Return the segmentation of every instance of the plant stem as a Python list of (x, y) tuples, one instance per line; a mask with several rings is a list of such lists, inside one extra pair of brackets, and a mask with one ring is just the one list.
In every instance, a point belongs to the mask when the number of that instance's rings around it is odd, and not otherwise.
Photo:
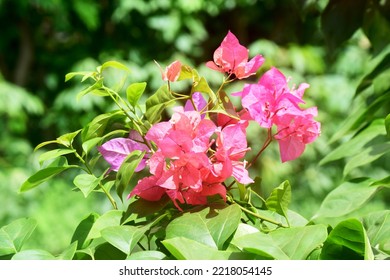
[(254, 216), (259, 219), (276, 225), (280, 227), (282, 227), (286, 228), (288, 227), (282, 224), (283, 223), (278, 222), (266, 217), (261, 215), (258, 213), (253, 212), (249, 210), (242, 206), (238, 203), (233, 200), (232, 203), (234, 203), (239, 206), (241, 210), (249, 214)]
[(249, 162), (247, 166), (246, 167), (247, 169), (256, 162), (256, 161), (262, 153), (269, 145), (272, 141), (272, 128), (269, 128), (268, 131), (267, 138), (259, 152), (256, 155), (252, 160), (253, 161)]

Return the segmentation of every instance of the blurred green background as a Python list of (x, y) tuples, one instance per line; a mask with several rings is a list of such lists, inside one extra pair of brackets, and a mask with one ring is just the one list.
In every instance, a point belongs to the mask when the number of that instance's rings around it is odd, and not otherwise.
[[(87, 96), (76, 102), (76, 95), (84, 87), (76, 82), (64, 83), (65, 74), (72, 71), (92, 70), (107, 60), (119, 60), (131, 68), (130, 79), (134, 82), (147, 81), (150, 94), (162, 84), (160, 73), (153, 60), (164, 66), (176, 59), (198, 68), (216, 87), (222, 76), (205, 68), (205, 62), (212, 59), (214, 52), (229, 29), (237, 36), (242, 44), (249, 48), (251, 57), (260, 52), (267, 60), (252, 83), (271, 65), (279, 67), (296, 84), (306, 81), (312, 86), (305, 93), (308, 106), (318, 106), (319, 112), (318, 120), (322, 123), (322, 135), (315, 143), (308, 146), (303, 156), (297, 161), (281, 164), (276, 142), (264, 154), (251, 175), (262, 177), (261, 191), (266, 195), (287, 178), (291, 183), (293, 190), (292, 209), (309, 218), (316, 212), (323, 198), (343, 180), (343, 159), (320, 167), (317, 163), (335, 147), (327, 143), (349, 115), (355, 90), (376, 50), (360, 28), (345, 41), (337, 45), (327, 44), (321, 28), (321, 15), (329, 0), (214, 0), (10, 0), (0, 0), (0, 119), (0, 227), (19, 217), (35, 217), (39, 224), (29, 245), (57, 253), (64, 249), (69, 242), (73, 231), (82, 218), (93, 210), (101, 214), (111, 207), (107, 200), (98, 194), (92, 195), (85, 199), (82, 194), (74, 191), (72, 182), (75, 174), (67, 173), (27, 193), (18, 194), (18, 190), (23, 181), (39, 168), (37, 158), (40, 153), (33, 153), (34, 147), (41, 142), (54, 139), (60, 135), (80, 128), (98, 114), (112, 109), (111, 105), (99, 97)], [(389, 158), (383, 157), (371, 164), (354, 171), (354, 176), (388, 176)], [(390, 204), (390, 191), (383, 191), (370, 205), (370, 210), (388, 208)], [(262, 145), (260, 136), (263, 132), (251, 126), (249, 130), (249, 140), (254, 152)], [(387, 14), (377, 19), (379, 26), (389, 25)], [(390, 29), (380, 28), (380, 32), (386, 39)], [(383, 1), (388, 12), (389, 1)], [(388, 43), (388, 39), (383, 41), (382, 49)], [(239, 90), (240, 83), (230, 91)]]

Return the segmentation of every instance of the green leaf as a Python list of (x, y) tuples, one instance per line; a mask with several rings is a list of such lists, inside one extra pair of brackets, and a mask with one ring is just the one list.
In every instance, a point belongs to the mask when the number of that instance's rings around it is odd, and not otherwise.
[(100, 73), (104, 71), (103, 70), (110, 67), (113, 68), (120, 69), (118, 70), (123, 70), (127, 72), (130, 72), (130, 69), (125, 65), (117, 61), (108, 61), (104, 63), (103, 63), (100, 69)]
[(71, 242), (72, 243), (77, 242), (77, 248), (78, 250), (86, 248), (90, 242), (90, 240), (86, 240), (96, 220), (98, 219), (99, 215), (96, 213), (91, 213), (84, 219), (80, 222), (75, 231), (72, 237)]
[(162, 113), (167, 106), (175, 100), (175, 99), (170, 92), (167, 85), (165, 85), (161, 87), (151, 96), (145, 101), (146, 109), (145, 116), (150, 123), (153, 124), (161, 120), (161, 117)]
[(218, 248), (219, 249), (223, 249), (224, 244), (232, 234), (236, 231), (241, 220), (241, 215), (242, 213), (238, 205), (234, 204), (222, 209), (215, 209), (208, 215), (212, 217), (206, 217), (205, 222), (206, 220), (206, 225), (210, 232)]
[(107, 128), (112, 128), (118, 124), (122, 124), (125, 122), (126, 116), (120, 109), (115, 111), (99, 115), (96, 117), (82, 129), (81, 134), (82, 142), (84, 143), (90, 139), (94, 139), (98, 137), (103, 137), (106, 133)]
[(367, 236), (366, 232), (361, 222), (355, 219), (349, 219), (339, 223), (330, 233), (326, 241), (325, 242), (321, 252), (320, 258), (324, 260), (340, 260), (347, 259), (345, 260), (366, 259), (373, 259), (373, 255)]
[(213, 248), (217, 249), (217, 246), (209, 229), (207, 226), (206, 220), (203, 217), (202, 213), (195, 212), (197, 213), (186, 213), (182, 216), (173, 220), (173, 221), (169, 223), (166, 229), (166, 239), (171, 239), (177, 237), (184, 237), (188, 239), (193, 240), (200, 243)]
[(75, 241), (68, 247), (58, 256), (57, 257), (58, 260), (72, 260), (76, 252), (77, 248), (77, 241)]
[(346, 182), (343, 183), (328, 194), (323, 201), (318, 212), (312, 219), (315, 219), (327, 217), (340, 217), (347, 214), (352, 212), (358, 209), (363, 205), (373, 196), (377, 189), (376, 187), (371, 186), (374, 180), (369, 178), (363, 178), (355, 180)]
[(366, 2), (365, 0), (345, 0), (341, 1), (337, 0), (330, 0), (328, 4), (322, 14), (321, 19), (321, 27), (328, 45), (333, 50), (340, 46), (343, 42), (350, 38), (357, 29), (362, 26)]
[(116, 190), (117, 193), (120, 199), (123, 200), (122, 196), (125, 189), (128, 186), (133, 175), (135, 170), (138, 166), (140, 162), (143, 158), (146, 152), (142, 152), (138, 150), (134, 150), (136, 151), (131, 152), (125, 159), (121, 165), (117, 173), (115, 182)]
[(126, 88), (127, 99), (132, 106), (135, 107), (138, 105), (138, 102), (140, 98), (144, 92), (147, 84), (146, 82), (141, 82), (143, 83), (134, 83), (128, 86), (127, 90)]
[(373, 145), (365, 149), (355, 156), (349, 159), (345, 166), (344, 171), (344, 176), (345, 176), (350, 173), (350, 171), (357, 167), (373, 162), (387, 153), (390, 152), (390, 143), (383, 143), (379, 144)]
[(123, 225), (125, 226), (114, 226), (103, 229), (101, 233), (103, 238), (111, 244), (126, 254), (129, 255), (136, 245), (139, 240), (143, 237), (145, 233), (149, 228), (148, 226), (137, 228), (139, 227)]
[(85, 153), (86, 154), (87, 154), (94, 148), (98, 145), (103, 138), (104, 137), (97, 137), (88, 140), (82, 143), (82, 148)]
[(16, 220), (11, 223), (0, 228), (0, 256), (12, 254), (19, 252), (27, 239), (31, 236), (32, 233), (35, 229), (37, 224), (36, 221), (30, 218), (22, 218)]
[(289, 182), (285, 181), (282, 183), (276, 188), (272, 191), (269, 197), (266, 201), (266, 205), (268, 210), (275, 211), (279, 214), (283, 216), (287, 219), (287, 215), (288, 207), (290, 203), (291, 199), (291, 186)]
[(95, 260), (122, 260), (126, 259), (127, 255), (117, 248), (111, 244), (106, 242), (101, 244), (100, 244), (94, 248), (94, 250), (93, 254)]
[(205, 243), (200, 243), (194, 240), (183, 237), (173, 237), (175, 238), (166, 239), (161, 242), (166, 248), (176, 259), (181, 260), (228, 260), (232, 252), (224, 251), (218, 251), (215, 247), (211, 247), (204, 244)]
[(83, 76), (83, 81), (87, 78), (94, 76), (96, 72), (86, 71), (81, 71), (77, 72), (71, 72), (65, 75), (65, 83), (76, 76)]
[(76, 152), (75, 151), (74, 149), (53, 149), (55, 150), (51, 150), (40, 155), (38, 160), (41, 165), (42, 163), (42, 162), (55, 158), (60, 157), (60, 156), (72, 153)]
[(17, 253), (12, 257), (12, 260), (55, 260), (55, 257), (50, 253), (46, 251), (39, 249), (33, 249), (29, 250), (25, 250)]
[(371, 243), (372, 247), (379, 248), (380, 250), (387, 251), (387, 253), (390, 253), (390, 248), (386, 248), (386, 244), (388, 244), (390, 240), (390, 210), (382, 210), (384, 211), (373, 212), (369, 214), (363, 218), (363, 224), (367, 231), (367, 235)]
[(90, 230), (86, 239), (86, 240), (98, 238), (102, 236), (102, 230), (109, 227), (115, 226), (119, 226), (123, 213), (121, 210), (110, 210), (99, 217), (95, 220)]
[(379, 119), (374, 121), (366, 128), (349, 140), (339, 145), (320, 161), (320, 165), (322, 165), (332, 161), (351, 156), (358, 154), (365, 145), (373, 139), (378, 136), (385, 134), (384, 123), (382, 119)]
[(44, 146), (51, 144), (57, 144), (62, 145), (69, 148), (72, 144), (74, 139), (78, 134), (81, 130), (77, 130), (77, 131), (65, 134), (59, 137), (55, 140), (46, 141), (41, 143), (35, 147), (34, 151), (36, 151)]
[(88, 196), (98, 185), (101, 180), (101, 178), (98, 178), (93, 175), (89, 174), (79, 174), (74, 178), (73, 182), (76, 187), (79, 188), (84, 195), (84, 197), (88, 197)]
[(389, 113), (385, 119), (385, 126), (387, 137), (390, 138), (390, 115)]
[(95, 82), (95, 83), (78, 93), (76, 99), (79, 100), (84, 96), (94, 91), (102, 88), (103, 84), (103, 79), (100, 79)]
[(371, 186), (376, 187), (383, 187), (390, 188), (390, 176), (383, 178), (372, 183)]
[(79, 168), (79, 166), (75, 165), (68, 165), (66, 158), (62, 157), (59, 157), (47, 167), (42, 169), (38, 171), (27, 179), (22, 185), (19, 190), (20, 192), (24, 192), (36, 187), (46, 181), (66, 170), (72, 168)]
[(324, 241), (326, 240), (328, 235), (327, 228), (325, 225), (309, 225), (309, 226), (289, 228), (280, 228), (274, 231), (270, 232), (270, 236), (272, 237), (274, 241), (286, 254), (290, 259), (297, 260), (305, 260), (309, 256), (312, 251), (321, 246)]
[(163, 260), (166, 256), (165, 254), (159, 251), (154, 251), (148, 250), (150, 251), (141, 251), (133, 253), (126, 258), (126, 260)]
[(231, 243), (239, 249), (245, 252), (249, 252), (257, 255), (265, 259), (289, 260), (289, 258), (283, 250), (276, 243), (270, 235), (265, 234), (260, 232), (250, 234), (241, 236), (232, 240)]

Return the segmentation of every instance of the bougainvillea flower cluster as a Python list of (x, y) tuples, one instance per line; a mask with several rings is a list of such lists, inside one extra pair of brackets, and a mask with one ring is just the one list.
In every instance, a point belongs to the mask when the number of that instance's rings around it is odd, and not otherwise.
[[(150, 174), (139, 180), (129, 197), (137, 196), (150, 201), (158, 201), (164, 196), (168, 196), (179, 210), (182, 204), (201, 205), (207, 203), (210, 196), (219, 196), (225, 200), (228, 189), (226, 182), (228, 179), (246, 185), (253, 182), (249, 175), (246, 155), (249, 150), (246, 132), (249, 122), (254, 122), (267, 130), (270, 138), (266, 140), (267, 145), (274, 139), (278, 142), (282, 162), (289, 161), (298, 158), (304, 151), (306, 144), (313, 142), (320, 135), (320, 123), (314, 120), (317, 115), (317, 107), (302, 109), (304, 91), (310, 86), (306, 82), (296, 88), (288, 86), (288, 80), (277, 68), (273, 67), (264, 73), (257, 83), (246, 83), (240, 92), (233, 94), (241, 98), (241, 107), (239, 111), (229, 111), (214, 113), (212, 119), (208, 114), (212, 101), (210, 97), (205, 99), (201, 92), (193, 92), (184, 106), (176, 107), (169, 121), (156, 122), (143, 136), (132, 130), (127, 138), (113, 138), (99, 147), (99, 151), (109, 164), (112, 171), (118, 171), (122, 163), (131, 152), (137, 150), (146, 152), (135, 171), (147, 170)], [(230, 30), (214, 54), (214, 60), (206, 63), (209, 68), (226, 74), (224, 82), (231, 82), (237, 79), (243, 79), (255, 74), (264, 62), (264, 58), (258, 54), (248, 62), (248, 50), (241, 44)], [(175, 61), (161, 71), (163, 80), (169, 83), (177, 81), (183, 67), (180, 61)]]

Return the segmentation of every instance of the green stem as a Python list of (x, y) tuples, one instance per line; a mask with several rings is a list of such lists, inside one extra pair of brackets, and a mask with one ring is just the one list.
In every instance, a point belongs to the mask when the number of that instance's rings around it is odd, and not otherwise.
[[(108, 198), (114, 209), (117, 210), (118, 208), (116, 203), (114, 199), (108, 191), (106, 190), (101, 182), (99, 182), (99, 187), (101, 188)], [(88, 173), (91, 175), (93, 175), (93, 173), (90, 167), (86, 161), (80, 156), (76, 150), (75, 151), (75, 156), (83, 163), (86, 168), (87, 173)], [(73, 150), (73, 147), (72, 148)]]
[(247, 169), (256, 162), (256, 161), (263, 152), (269, 145), (272, 141), (272, 128), (269, 128), (267, 138), (259, 152), (256, 155), (252, 160), (252, 161), (247, 164), (246, 169)]
[(279, 222), (273, 220), (257, 213), (253, 212), (242, 206), (238, 203), (233, 200), (230, 200), (230, 202), (235, 204), (239, 206), (241, 210), (263, 221), (264, 221), (277, 225), (277, 226), (286, 228), (288, 227)]

